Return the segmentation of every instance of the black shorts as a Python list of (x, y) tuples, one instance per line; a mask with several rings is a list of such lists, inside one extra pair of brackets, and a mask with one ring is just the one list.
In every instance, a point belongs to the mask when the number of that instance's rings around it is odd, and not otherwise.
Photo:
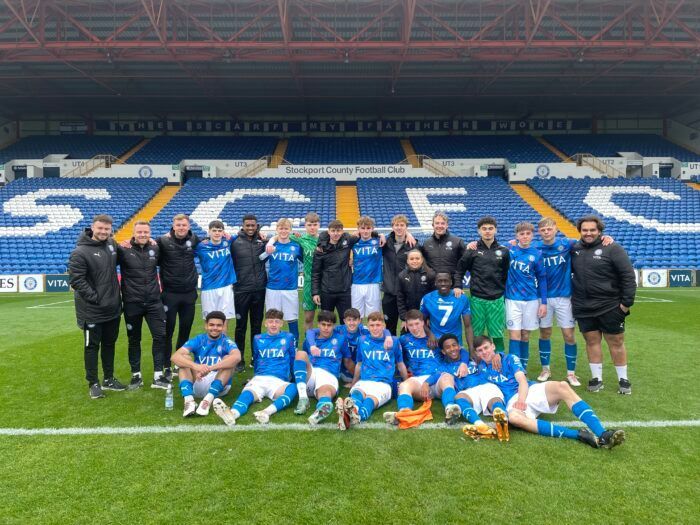
[(624, 312), (619, 305), (613, 309), (593, 317), (581, 317), (577, 318), (579, 328), (582, 333), (594, 331), (598, 331), (603, 333), (612, 335), (624, 333), (625, 329), (625, 321), (630, 312)]

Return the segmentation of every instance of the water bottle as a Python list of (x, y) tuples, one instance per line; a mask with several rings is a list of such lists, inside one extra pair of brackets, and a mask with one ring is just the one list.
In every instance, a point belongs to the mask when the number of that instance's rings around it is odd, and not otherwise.
[(168, 385), (165, 396), (165, 410), (173, 410), (174, 403), (173, 394), (173, 389), (172, 384)]

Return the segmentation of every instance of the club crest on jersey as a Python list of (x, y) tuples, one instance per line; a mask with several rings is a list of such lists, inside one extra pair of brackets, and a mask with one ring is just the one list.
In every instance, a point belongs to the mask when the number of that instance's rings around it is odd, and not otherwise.
[(338, 344), (337, 343), (337, 339), (336, 338), (332, 338), (331, 340), (331, 344), (334, 345)]
[(530, 255), (529, 257), (528, 255), (528, 260), (532, 262), (536, 261), (535, 260), (535, 256), (534, 255)]
[(285, 345), (286, 343), (286, 339), (282, 338), (280, 341), (280, 343), (281, 345)]
[(503, 253), (502, 250), (496, 250), (495, 253), (495, 255), (501, 257)]
[(376, 245), (377, 243), (377, 241), (373, 239), (371, 242), (372, 245)]
[(564, 250), (564, 246), (560, 245), (558, 247), (558, 251), (560, 251), (560, 252)]
[(602, 255), (602, 249), (596, 249), (594, 252), (594, 254), (599, 256)]
[[(427, 281), (427, 277), (424, 275), (422, 276), (421, 277), (421, 281), (423, 282)], [(407, 280), (411, 280), (409, 279), (407, 278)]]
[(148, 253), (150, 257), (154, 257), (155, 255), (155, 251), (151, 249)]
[(107, 246), (110, 252), (114, 252), (114, 247), (110, 244), (107, 245)]
[(447, 241), (446, 244), (446, 249), (451, 250), (452, 248), (452, 243), (453, 245), (452, 241)]
[(185, 247), (191, 248), (192, 244), (193, 243), (189, 240), (187, 240), (185, 244), (187, 246)]
[(223, 245), (224, 247), (228, 247), (228, 241), (223, 241)]
[(347, 246), (347, 240), (345, 240), (342, 242), (342, 246)]

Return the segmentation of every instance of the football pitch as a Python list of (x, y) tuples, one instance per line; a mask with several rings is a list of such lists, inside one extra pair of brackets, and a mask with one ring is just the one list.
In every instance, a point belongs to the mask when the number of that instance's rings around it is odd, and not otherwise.
[[(396, 406), (394, 401), (376, 411), (367, 425), (341, 434), (333, 422), (311, 432), (304, 417), (294, 415), (291, 408), (275, 415), (267, 428), (256, 424), (250, 411), (232, 432), (214, 415), (184, 420), (181, 416), (182, 400), (176, 388), (174, 411), (164, 411), (164, 391), (149, 388), (152, 371), (148, 330), (144, 328), (142, 366), (146, 387), (134, 392), (106, 392), (106, 399), (89, 400), (83, 369), (82, 334), (76, 326), (71, 294), (8, 294), (0, 297), (0, 396), (2, 420), (0, 424), (0, 523), (437, 523), (496, 522), (697, 523), (700, 510), (700, 390), (696, 374), (700, 361), (700, 289), (640, 289), (626, 328), (633, 396), (616, 394), (616, 376), (606, 349), (605, 390), (592, 395), (584, 390), (590, 374), (580, 334), (578, 373), (584, 386), (577, 390), (609, 427), (626, 429), (627, 441), (615, 450), (595, 450), (579, 442), (539, 437), (511, 429), (511, 442), (473, 441), (461, 434), (461, 427), (444, 427), (440, 402), (434, 404), (434, 421), (418, 429), (400, 431), (383, 426), (381, 412)], [(116, 357), (116, 375), (123, 383), (129, 380), (125, 329), (122, 322)], [(565, 374), (562, 336), (554, 329), (552, 359), (553, 378), (562, 379)], [(529, 374), (532, 380), (539, 371), (536, 337), (533, 333)], [(563, 404), (553, 420), (578, 424)], [(228, 404), (239, 394), (243, 377), (236, 376)], [(193, 333), (200, 328), (199, 312)]]

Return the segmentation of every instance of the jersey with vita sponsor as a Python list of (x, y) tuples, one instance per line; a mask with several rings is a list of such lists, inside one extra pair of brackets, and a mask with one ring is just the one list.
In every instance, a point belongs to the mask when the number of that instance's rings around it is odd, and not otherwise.
[[(519, 358), (515, 355), (499, 352), (501, 359), (501, 372), (497, 371), (489, 364), (482, 362), (479, 365), (479, 370), (486, 375), (488, 382), (495, 384), (502, 391), (506, 404), (518, 391), (518, 384), (515, 376), (517, 372), (525, 373)], [(535, 382), (528, 381), (529, 385)]]
[(462, 315), (470, 315), (470, 305), (468, 297), (464, 294), (457, 298), (452, 290), (446, 296), (440, 295), (438, 289), (424, 296), (421, 302), (420, 310), (426, 318), (430, 320), (430, 329), (436, 338), (448, 333), (456, 335), (461, 346), (462, 343)]
[(281, 332), (274, 335), (267, 333), (258, 334), (254, 337), (253, 346), (254, 358), (253, 362), (254, 366), (254, 375), (265, 375), (277, 377), (283, 380), (287, 381), (290, 375), (290, 371), (294, 360), (296, 349), (293, 335), (288, 332)]
[(204, 364), (210, 366), (217, 364), (234, 350), (239, 349), (234, 341), (228, 338), (225, 334), (221, 334), (218, 338), (212, 339), (205, 333), (196, 336), (186, 342), (183, 346), (188, 349), (194, 358), (194, 362), (198, 364)]
[(553, 243), (548, 245), (541, 241), (537, 241), (533, 242), (533, 247), (541, 251), (542, 255), (542, 263), (545, 269), (547, 284), (547, 298), (560, 297), (571, 297), (571, 249), (578, 240), (563, 238), (556, 238)]
[(375, 381), (390, 384), (392, 383), (397, 363), (403, 362), (403, 358), (400, 344), (398, 339), (394, 338), (392, 347), (388, 350), (384, 349), (385, 337), (375, 338), (370, 335), (365, 335), (360, 337), (357, 350), (357, 363), (361, 365), (360, 376), (360, 380)]
[(373, 237), (367, 240), (359, 240), (353, 247), (353, 284), (370, 284), (382, 282), (382, 252), (377, 238)]
[(212, 290), (236, 284), (237, 280), (232, 257), (231, 258), (230, 244), (236, 238), (233, 237), (229, 240), (224, 239), (218, 244), (214, 244), (210, 241), (204, 242), (200, 242), (195, 249), (195, 254), (198, 256), (202, 270), (202, 291)]
[(304, 233), (301, 237), (294, 239), (302, 247), (303, 253), (303, 261), (304, 283), (310, 287), (311, 281), (311, 275), (314, 255), (318, 242), (318, 237)]
[(534, 247), (523, 248), (514, 245), (510, 250), (510, 266), (506, 285), (505, 298), (520, 301), (541, 300), (542, 304), (546, 304), (547, 292), (547, 280), (542, 261), (542, 253)]
[[(462, 348), (460, 354), (460, 358), (456, 361), (449, 361), (445, 359), (442, 361), (440, 369), (443, 373), (448, 373), (454, 376), (455, 388), (457, 392), (462, 391), (488, 382), (486, 374), (480, 371), (476, 362), (470, 358), (469, 352)], [(457, 377), (457, 373), (459, 368), (463, 363), (467, 365), (468, 375), (461, 377)]]
[(310, 344), (308, 339), (304, 340), (303, 348), (307, 353), (312, 366), (323, 369), (337, 377), (339, 376), (341, 363), (343, 359), (351, 357), (347, 341), (347, 339), (341, 335), (335, 333), (329, 338), (320, 338), (316, 339), (315, 344), (320, 350), (321, 354), (315, 357), (310, 350)]
[(275, 251), (268, 258), (268, 279), (267, 288), (273, 290), (296, 290), (298, 286), (299, 262), (303, 261), (304, 256), (301, 246), (295, 242), (282, 243), (278, 241), (274, 243)]
[(399, 340), (402, 348), (403, 358), (408, 370), (415, 376), (429, 375), (435, 372), (441, 364), (440, 354), (439, 350), (429, 348), (427, 335), (423, 337), (417, 337), (409, 332), (401, 336)]

